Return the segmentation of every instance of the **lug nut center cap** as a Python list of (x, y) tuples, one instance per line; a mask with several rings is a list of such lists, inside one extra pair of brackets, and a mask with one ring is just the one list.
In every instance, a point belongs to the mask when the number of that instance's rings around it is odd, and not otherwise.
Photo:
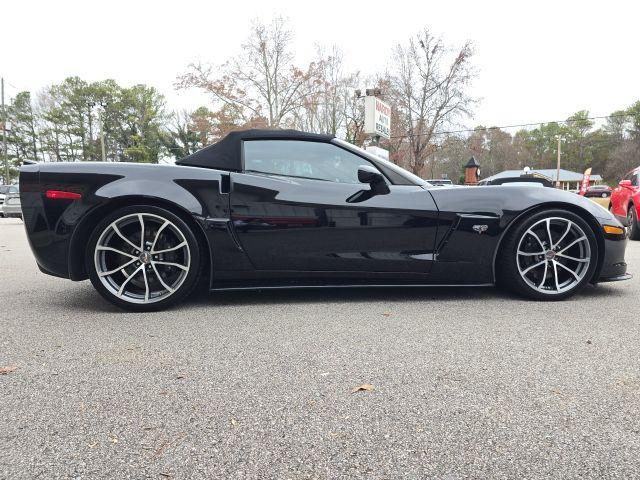
[(151, 257), (150, 253), (146, 252), (142, 252), (139, 256), (139, 261), (144, 264), (149, 264), (151, 261)]
[(552, 260), (555, 258), (556, 254), (556, 252), (552, 250), (547, 250), (545, 254), (545, 259), (548, 260)]

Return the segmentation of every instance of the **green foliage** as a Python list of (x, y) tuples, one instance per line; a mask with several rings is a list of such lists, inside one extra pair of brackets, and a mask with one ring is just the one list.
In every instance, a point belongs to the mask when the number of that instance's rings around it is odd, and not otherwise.
[(39, 98), (39, 138), (45, 159), (55, 161), (101, 160), (102, 142), (104, 142), (106, 160), (156, 163), (164, 153), (162, 139), (167, 118), (164, 97), (152, 87), (138, 85), (128, 88), (121, 87), (113, 80), (88, 83), (76, 77), (69, 77), (59, 84), (50, 86)]

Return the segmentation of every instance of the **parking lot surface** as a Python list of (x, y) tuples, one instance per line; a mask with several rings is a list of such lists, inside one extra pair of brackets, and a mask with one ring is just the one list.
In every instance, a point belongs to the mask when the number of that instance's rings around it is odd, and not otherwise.
[[(640, 275), (627, 282), (590, 287), (569, 302), (543, 303), (522, 300), (496, 289), (393, 289), (220, 293), (200, 296), (170, 311), (140, 314), (122, 312), (103, 300), (87, 282), (76, 283), (44, 275), (37, 270), (20, 220), (1, 219), (0, 232), (0, 368), (10, 367), (0, 378), (0, 478), (426, 478), (634, 478), (640, 473)], [(626, 253), (630, 272), (640, 273), (640, 242), (631, 242)], [(372, 384), (373, 390), (351, 391), (362, 384)]]

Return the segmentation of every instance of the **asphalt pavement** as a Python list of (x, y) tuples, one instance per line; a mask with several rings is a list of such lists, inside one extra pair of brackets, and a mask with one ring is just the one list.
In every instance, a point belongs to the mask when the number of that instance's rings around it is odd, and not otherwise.
[[(200, 296), (170, 311), (142, 314), (124, 313), (102, 299), (88, 282), (77, 283), (44, 275), (37, 270), (20, 220), (1, 219), (0, 224), (0, 368), (0, 386), (0, 478), (165, 478), (560, 478), (632, 478), (640, 476), (640, 275), (627, 282), (590, 287), (571, 301), (544, 303), (523, 300), (496, 289), (392, 289), (222, 293)], [(626, 253), (630, 272), (640, 273), (640, 242), (631, 242)], [(364, 383), (373, 389), (351, 392)]]

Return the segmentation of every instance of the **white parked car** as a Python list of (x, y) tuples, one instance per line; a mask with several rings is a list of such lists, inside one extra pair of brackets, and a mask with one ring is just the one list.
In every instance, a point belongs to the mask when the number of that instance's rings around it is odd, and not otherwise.
[(18, 218), (22, 218), (22, 213), (19, 193), (19, 189), (17, 185), (13, 185), (9, 186), (0, 186), (0, 216), (7, 218), (13, 217)]

